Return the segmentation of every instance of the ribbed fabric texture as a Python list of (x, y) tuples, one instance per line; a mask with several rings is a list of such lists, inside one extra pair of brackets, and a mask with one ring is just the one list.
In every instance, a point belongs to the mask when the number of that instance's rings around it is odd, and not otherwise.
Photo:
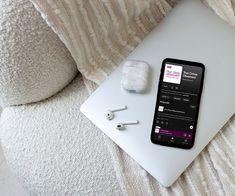
[(203, 2), (204, 2), (215, 11), (216, 15), (217, 14), (223, 19), (231, 25), (235, 27), (235, 17), (234, 13), (235, 5), (235, 1), (233, 0), (203, 0)]
[(41, 12), (42, 16), (59, 36), (71, 53), (77, 64), (78, 70), (87, 78), (97, 83), (99, 83), (106, 78), (108, 74), (112, 72), (118, 63), (133, 50), (138, 43), (150, 32), (172, 7), (176, 1), (164, 0), (140, 0), (121, 0), (117, 1), (95, 0), (73, 0), (69, 1), (45, 0), (32, 0), (36, 8)]
[[(177, 1), (163, 0), (120, 0), (116, 1), (96, 0), (89, 0), (85, 1), (81, 0), (62, 1), (50, 0), (31, 0), (47, 22), (59, 36), (68, 48), (76, 62), (79, 70), (86, 78), (85, 83), (91, 93), (97, 86), (89, 80), (99, 84), (121, 61), (159, 22), (175, 4)], [(123, 190), (128, 195), (226, 195), (232, 195), (235, 191), (235, 175), (234, 171), (235, 159), (235, 117), (233, 117), (219, 133), (216, 137), (204, 150), (177, 181), (169, 188), (164, 188), (124, 152), (117, 147), (114, 143), (107, 138), (107, 144), (112, 155), (119, 180)], [(223, 18), (228, 21), (231, 25), (234, 25), (234, 19), (232, 1), (228, 0), (220, 1), (212, 0), (205, 1)]]

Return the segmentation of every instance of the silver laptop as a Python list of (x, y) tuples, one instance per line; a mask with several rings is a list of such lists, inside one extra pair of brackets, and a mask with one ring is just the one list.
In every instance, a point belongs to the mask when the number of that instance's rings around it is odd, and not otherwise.
[[(180, 2), (162, 22), (144, 40), (126, 59), (142, 60), (148, 62), (151, 67), (151, 76), (147, 92), (143, 94), (137, 94), (128, 92), (122, 89), (120, 85), (122, 69), (122, 62), (119, 66), (109, 77), (88, 99), (82, 106), (81, 110), (94, 124), (141, 165), (146, 170), (164, 186), (170, 186), (181, 174), (210, 141), (227, 121), (235, 113), (235, 91), (234, 87), (235, 83), (235, 57), (234, 53), (235, 49), (235, 29), (227, 24), (223, 21), (204, 5), (199, 1), (186, 1)], [(159, 76), (162, 62), (165, 58), (172, 58), (199, 62), (205, 64), (205, 74), (195, 141), (193, 148), (187, 150), (183, 149), (158, 145), (154, 144), (150, 141), (150, 137), (158, 87)], [(116, 113), (116, 118), (109, 122), (104, 116), (107, 110), (125, 105), (129, 109)], [(115, 128), (116, 122), (139, 120), (139, 125), (128, 126), (125, 131), (119, 131)]]

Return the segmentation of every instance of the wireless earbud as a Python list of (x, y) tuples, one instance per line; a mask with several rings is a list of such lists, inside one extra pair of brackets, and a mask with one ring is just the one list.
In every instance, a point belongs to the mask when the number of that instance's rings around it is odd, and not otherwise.
[(108, 120), (112, 120), (113, 119), (115, 115), (114, 116), (114, 112), (121, 111), (127, 109), (127, 106), (122, 106), (124, 107), (114, 109), (112, 110), (108, 110), (106, 114), (105, 115), (106, 119)]
[(124, 130), (125, 129), (125, 125), (130, 125), (137, 124), (140, 122), (137, 120), (135, 121), (133, 121), (121, 123), (116, 124), (116, 129), (119, 130)]

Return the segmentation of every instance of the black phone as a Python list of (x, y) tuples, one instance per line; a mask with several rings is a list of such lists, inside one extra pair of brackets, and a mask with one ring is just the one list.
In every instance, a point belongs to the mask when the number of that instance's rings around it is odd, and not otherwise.
[(202, 63), (188, 61), (168, 58), (162, 62), (162, 66), (161, 71), (158, 88), (157, 99), (156, 103), (151, 135), (151, 140), (154, 144), (158, 144), (166, 146), (176, 147), (185, 149), (189, 149), (193, 147), (194, 143), (200, 102), (203, 86), (205, 67)]

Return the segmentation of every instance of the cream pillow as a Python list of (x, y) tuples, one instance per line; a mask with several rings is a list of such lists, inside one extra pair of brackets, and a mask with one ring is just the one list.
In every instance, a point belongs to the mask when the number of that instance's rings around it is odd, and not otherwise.
[(59, 91), (71, 81), (77, 73), (76, 65), (70, 54), (64, 45), (58, 37), (44, 21), (35, 9), (30, 1), (26, 0), (19, 0), (15, 1), (9, 0), (0, 1), (0, 105), (4, 107), (5, 106), (23, 104), (38, 101), (50, 97)]

